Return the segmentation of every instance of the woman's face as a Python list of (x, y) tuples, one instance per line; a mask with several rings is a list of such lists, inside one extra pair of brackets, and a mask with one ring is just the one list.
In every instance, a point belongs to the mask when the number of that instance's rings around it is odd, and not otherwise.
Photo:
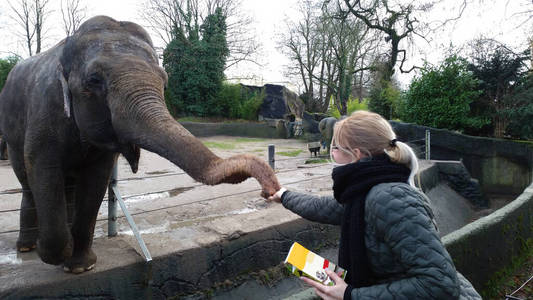
[(331, 149), (331, 153), (334, 161), (339, 164), (346, 164), (354, 162), (356, 162), (358, 159), (354, 154), (349, 152), (345, 150), (343, 150), (334, 145), (332, 145)]

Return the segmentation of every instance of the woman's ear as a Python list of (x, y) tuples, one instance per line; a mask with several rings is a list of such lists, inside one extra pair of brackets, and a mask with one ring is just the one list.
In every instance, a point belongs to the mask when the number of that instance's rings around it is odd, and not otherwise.
[(359, 161), (362, 157), (362, 153), (359, 148), (356, 148), (352, 150), (353, 153), (355, 157), (355, 162)]

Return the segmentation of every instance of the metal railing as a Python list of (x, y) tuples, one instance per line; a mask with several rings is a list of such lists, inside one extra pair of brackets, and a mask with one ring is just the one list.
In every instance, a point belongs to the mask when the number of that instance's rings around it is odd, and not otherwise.
[[(145, 210), (132, 214), (128, 210), (125, 204), (125, 198), (135, 197), (137, 195), (122, 196), (117, 186), (118, 181), (141, 180), (171, 176), (186, 175), (185, 171), (165, 174), (161, 174), (136, 178), (126, 178), (118, 180), (117, 167), (115, 163), (108, 189), (108, 198), (103, 200), (108, 202), (108, 215), (106, 219), (97, 219), (97, 222), (108, 221), (108, 236), (112, 237), (117, 235), (117, 220), (121, 218), (125, 218), (138, 242), (147, 263), (153, 259), (133, 219), (132, 215), (138, 215), (166, 209), (202, 202), (207, 202), (230, 196), (234, 196), (236, 194), (218, 196), (206, 199), (202, 199), (190, 202), (149, 210)], [(424, 155), (426, 159), (430, 159), (430, 132), (426, 129), (426, 134), (424, 139), (413, 140), (405, 142), (411, 144), (413, 149), (420, 155)], [(268, 148), (268, 163), (273, 170), (276, 170), (275, 163), (276, 162), (275, 145), (269, 143)], [(286, 183), (284, 183), (284, 186), (331, 176), (327, 175)], [(17, 194), (24, 192), (22, 189), (0, 192), (0, 195)], [(301, 160), (307, 157), (296, 157), (277, 159), (279, 161)], [(22, 209), (14, 209), (0, 210), (0, 213), (16, 212)], [(117, 216), (117, 203), (120, 206), (124, 216)], [(18, 232), (19, 230), (0, 231), (0, 235), (5, 234)], [(241, 192), (237, 194), (243, 194), (261, 190), (255, 189)], [(296, 169), (287, 169), (276, 173), (282, 173), (294, 171)], [(318, 164), (307, 168), (313, 168), (322, 166), (324, 164)], [(34, 230), (38, 228), (25, 228), (22, 230)], [(71, 186), (66, 188), (66, 190), (75, 188)], [(421, 141), (425, 141), (423, 145), (419, 145)], [(201, 184), (190, 186), (194, 187), (203, 185)], [(329, 158), (329, 156), (322, 156), (322, 158)], [(36, 209), (34, 208), (23, 208), (26, 209)]]

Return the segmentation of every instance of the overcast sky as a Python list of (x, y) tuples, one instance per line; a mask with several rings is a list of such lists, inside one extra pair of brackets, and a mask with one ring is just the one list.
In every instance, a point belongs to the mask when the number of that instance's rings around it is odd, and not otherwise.
[[(467, 42), (482, 35), (492, 38), (507, 44), (515, 49), (525, 49), (528, 37), (533, 39), (533, 27), (531, 18), (526, 24), (522, 24), (527, 16), (516, 14), (533, 9), (533, 0), (469, 0), (468, 5), (460, 20), (440, 33), (431, 44), (417, 39), (417, 51), (411, 51), (410, 64), (422, 65), (423, 58), (435, 64), (443, 58), (445, 50), (451, 43), (457, 47)], [(254, 76), (258, 84), (271, 83), (283, 83), (287, 81), (284, 75), (284, 66), (290, 62), (276, 49), (276, 36), (284, 30), (285, 18), (293, 18), (297, 17), (296, 8), (297, 0), (242, 0), (244, 12), (252, 17), (254, 21), (252, 30), (259, 38), (262, 48), (260, 59), (261, 66), (253, 64), (241, 65), (228, 71), (228, 78)], [(101, 15), (107, 15), (118, 20), (128, 20), (144, 25), (144, 21), (138, 16), (144, 0), (87, 0), (88, 16)], [(12, 13), (5, 0), (0, 0), (0, 57), (6, 57), (10, 53), (14, 52), (24, 57), (28, 55), (22, 44), (23, 38), (16, 33), (21, 31), (10, 17)], [(48, 30), (43, 49), (47, 49), (65, 37), (60, 24), (60, 0), (50, 0), (50, 8), (55, 11), (48, 17), (45, 26)], [(448, 15), (456, 15), (458, 4), (463, 0), (445, 0), (444, 4), (439, 7), (432, 12), (431, 18), (443, 19)], [(401, 82), (408, 82), (412, 75), (399, 75)], [(156, 36), (152, 34), (155, 43), (158, 43)], [(9, 0), (13, 2), (18, 0)]]

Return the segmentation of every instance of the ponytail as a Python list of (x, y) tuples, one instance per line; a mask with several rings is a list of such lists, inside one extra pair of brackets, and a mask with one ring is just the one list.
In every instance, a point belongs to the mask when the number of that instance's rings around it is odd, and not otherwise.
[(416, 187), (414, 182), (414, 178), (418, 171), (419, 167), (418, 160), (414, 152), (410, 146), (404, 143), (399, 141), (395, 141), (393, 146), (392, 144), (389, 149), (385, 149), (385, 153), (389, 156), (391, 161), (398, 164), (402, 164), (409, 168), (411, 171), (408, 181), (411, 186)]

